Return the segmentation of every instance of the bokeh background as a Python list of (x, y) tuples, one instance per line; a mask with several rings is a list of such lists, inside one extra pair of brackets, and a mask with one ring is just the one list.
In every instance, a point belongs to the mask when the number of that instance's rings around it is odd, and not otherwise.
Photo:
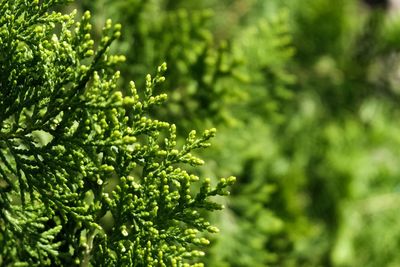
[(213, 178), (236, 175), (237, 182), (228, 198), (220, 199), (226, 209), (211, 216), (221, 233), (213, 237), (205, 258), (206, 266), (237, 267), (279, 266), (394, 267), (400, 266), (400, 13), (397, 1), (325, 0), (206, 0), (198, 1), (175, 0), (83, 0), (74, 2), (68, 9), (90, 10), (98, 27), (92, 30), (99, 34), (107, 17), (123, 25), (123, 36), (113, 47), (114, 51), (126, 55), (128, 61), (120, 67), (122, 73), (121, 88), (128, 88), (127, 84), (131, 79), (142, 89), (146, 73), (155, 73), (157, 66), (166, 61), (168, 65), (167, 80), (163, 89), (170, 96), (167, 103), (151, 116), (176, 123), (183, 141), (191, 129), (218, 128), (218, 133), (211, 148), (201, 153), (206, 162), (205, 167), (196, 170), (200, 175)]

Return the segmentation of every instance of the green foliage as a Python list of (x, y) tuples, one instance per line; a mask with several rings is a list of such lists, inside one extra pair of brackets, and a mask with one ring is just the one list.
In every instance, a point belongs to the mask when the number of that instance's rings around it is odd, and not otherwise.
[[(38, 266), (53, 265), (74, 266), (201, 266), (197, 257), (203, 256), (202, 248), (210, 242), (200, 234), (205, 231), (218, 232), (204, 216), (204, 212), (223, 208), (209, 198), (218, 195), (227, 195), (226, 187), (233, 183), (234, 178), (222, 179), (212, 188), (209, 178), (201, 181), (199, 177), (186, 171), (184, 165), (198, 166), (204, 162), (192, 154), (193, 150), (210, 146), (208, 140), (215, 135), (215, 130), (207, 130), (199, 138), (193, 130), (182, 147), (177, 149), (175, 125), (150, 118), (150, 110), (164, 102), (167, 95), (154, 93), (165, 80), (166, 64), (162, 64), (154, 77), (146, 75), (143, 93), (138, 93), (135, 84), (131, 81), (125, 96), (116, 88), (120, 73), (115, 70), (115, 65), (124, 60), (124, 56), (111, 55), (109, 51), (111, 43), (120, 36), (120, 25), (107, 20), (98, 41), (93, 40), (89, 12), (85, 12), (79, 22), (74, 21), (75, 13), (65, 15), (50, 10), (65, 1), (20, 1), (0, 1), (0, 39), (2, 44), (0, 52), (1, 71), (0, 92), (0, 265), (5, 266)], [(199, 184), (199, 189), (194, 188), (193, 184)]]
[[(397, 253), (399, 234), (397, 209), (399, 180), (398, 158), (400, 125), (394, 118), (398, 117), (399, 19), (392, 11), (373, 8), (355, 0), (314, 0), (306, 2), (299, 0), (210, 0), (204, 1), (160, 0), (138, 1), (80, 0), (71, 5), (84, 17), (78, 26), (71, 16), (35, 12), (35, 5), (20, 0), (17, 5), (1, 2), (5, 16), (1, 17), (1, 63), (0, 191), (1, 210), (0, 215), (0, 266), (24, 260), (24, 265), (49, 264), (117, 266), (173, 266), (198, 265), (203, 252), (208, 255), (202, 260), (206, 266), (368, 266), (397, 266), (400, 261)], [(198, 166), (201, 162), (190, 150), (207, 146), (215, 130), (207, 131), (198, 137), (191, 130), (212, 126), (220, 130), (212, 149), (196, 153), (209, 163), (205, 166)], [(227, 208), (217, 213), (204, 212), (222, 207), (213, 202), (215, 195), (224, 195), (233, 178), (217, 181), (197, 177), (225, 177), (231, 175), (238, 177), (229, 197), (217, 199)], [(40, 4), (43, 10), (71, 10), (48, 1)], [(93, 10), (95, 25), (90, 29), (85, 9)], [(122, 23), (125, 27), (112, 29), (107, 17)], [(211, 225), (218, 226), (221, 232), (216, 238), (204, 232), (216, 231)], [(146, 74), (156, 65), (161, 65), (153, 78)], [(114, 66), (122, 60), (120, 76)], [(166, 96), (159, 91), (168, 93), (169, 103), (164, 106)], [(134, 76), (136, 85), (128, 80)]]
[(275, 182), (272, 177), (281, 171), (282, 163), (277, 139), (274, 135), (274, 127), (278, 127), (283, 122), (288, 105), (293, 99), (293, 84), (295, 79), (289, 72), (289, 63), (293, 54), (292, 40), (288, 31), (288, 23), (287, 12), (283, 11), (268, 18), (261, 18), (256, 24), (250, 23), (245, 23), (232, 41), (233, 45), (233, 52), (244, 59), (240, 70), (247, 80), (241, 84), (241, 93), (242, 99), (230, 107), (229, 111), (235, 119), (234, 123), (219, 126), (220, 131), (212, 154), (206, 154), (209, 159), (215, 161), (216, 168), (211, 171), (220, 175), (224, 173), (233, 173), (238, 179), (225, 210), (217, 220), (222, 232), (211, 252), (210, 260), (207, 265), (228, 266), (267, 266), (277, 262), (286, 249), (285, 245), (278, 244), (284, 231), (285, 225), (276, 211), (271, 208), (272, 197), (277, 189)]
[[(329, 1), (317, 0), (306, 6), (300, 1), (286, 1), (289, 10), (293, 35), (293, 44), (297, 52), (292, 64), (294, 72), (298, 78), (295, 86), (297, 93), (284, 123), (277, 132), (284, 162), (288, 163), (288, 170), (275, 178), (278, 185), (277, 194), (272, 196), (283, 221), (291, 221), (291, 227), (286, 229), (290, 237), (286, 240), (293, 245), (289, 255), (279, 266), (389, 266), (396, 263), (398, 257), (385, 247), (397, 247), (396, 234), (397, 228), (387, 222), (394, 219), (390, 214), (392, 199), (397, 197), (397, 169), (391, 164), (396, 148), (398, 123), (392, 119), (398, 111), (396, 85), (393, 81), (393, 72), (399, 71), (396, 62), (398, 47), (390, 36), (396, 31), (395, 19), (382, 11), (365, 9), (355, 1), (339, 1), (340, 5), (332, 7)], [(362, 203), (368, 206), (384, 205), (382, 212), (370, 209), (365, 212)], [(385, 235), (385, 246), (377, 239)], [(330, 21), (341, 24), (331, 29), (325, 29), (335, 24)], [(379, 183), (371, 185), (372, 180)], [(375, 255), (370, 257), (360, 255)]]
[[(243, 75), (237, 69), (242, 59), (231, 52), (232, 48), (230, 44), (213, 36), (210, 29), (212, 21), (212, 10), (204, 8), (206, 4), (183, 1), (156, 0), (150, 1), (131, 0), (126, 1), (109, 1), (105, 0), (90, 4), (95, 10), (99, 10), (98, 21), (105, 17), (111, 17), (125, 25), (116, 50), (125, 54), (127, 58), (126, 63), (121, 70), (125, 77), (137, 77), (138, 87), (146, 82), (140, 77), (144, 77), (148, 69), (163, 62), (168, 62), (167, 80), (165, 86), (168, 90), (169, 100), (169, 105), (153, 112), (156, 117), (163, 120), (171, 120), (187, 132), (194, 128), (204, 128), (204, 124), (214, 125), (231, 119), (226, 108), (235, 98)], [(82, 5), (88, 5), (90, 1), (82, 1)], [(99, 6), (106, 5), (110, 7), (105, 10)], [(122, 83), (127, 84), (126, 79)]]
[[(270, 253), (265, 248), (271, 240), (271, 233), (278, 233), (282, 222), (266, 207), (269, 200), (268, 196), (274, 188), (267, 181), (264, 164), (260, 157), (270, 158), (270, 154), (264, 156), (259, 154), (263, 149), (267, 151), (271, 149), (270, 142), (263, 142), (265, 136), (256, 131), (257, 127), (266, 128), (262, 124), (268, 120), (281, 122), (285, 103), (291, 100), (291, 87), (295, 79), (289, 74), (287, 64), (293, 53), (287, 22), (287, 13), (283, 12), (271, 19), (260, 19), (257, 26), (250, 24), (244, 26), (240, 32), (232, 33), (232, 40), (222, 40), (222, 46), (218, 46), (215, 41), (219, 36), (212, 36), (210, 23), (216, 24), (217, 14), (211, 17), (207, 10), (201, 9), (201, 4), (190, 4), (190, 10), (184, 1), (174, 1), (173, 9), (168, 5), (169, 1), (117, 1), (109, 8), (117, 13), (116, 17), (127, 25), (121, 47), (126, 47), (128, 56), (127, 68), (133, 74), (158, 61), (166, 59), (171, 67), (168, 75), (170, 82), (167, 87), (173, 90), (170, 93), (174, 105), (169, 105), (163, 114), (158, 114), (172, 119), (187, 129), (211, 121), (219, 127), (220, 133), (212, 154), (204, 155), (218, 167), (214, 169), (202, 169), (207, 176), (218, 176), (229, 172), (241, 178), (232, 196), (232, 200), (224, 204), (227, 208), (221, 216), (215, 219), (224, 232), (213, 246), (207, 259), (207, 266), (221, 266), (226, 263), (235, 266), (262, 266), (275, 261), (275, 252)], [(227, 231), (226, 222), (234, 219), (233, 231)], [(246, 152), (252, 142), (261, 148), (251, 152)], [(264, 219), (272, 222), (274, 225), (266, 225)], [(247, 168), (256, 169), (254, 173)]]

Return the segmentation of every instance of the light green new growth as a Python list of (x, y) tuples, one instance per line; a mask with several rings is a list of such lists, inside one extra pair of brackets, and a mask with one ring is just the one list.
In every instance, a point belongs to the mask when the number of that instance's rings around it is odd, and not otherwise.
[[(218, 231), (205, 219), (203, 210), (212, 211), (222, 207), (209, 199), (213, 196), (229, 194), (225, 189), (234, 182), (234, 178), (222, 179), (215, 187), (211, 187), (209, 179), (201, 180), (183, 169), (185, 165), (199, 166), (204, 162), (190, 153), (194, 150), (210, 146), (208, 141), (216, 132), (212, 128), (198, 137), (193, 130), (180, 150), (176, 145), (176, 127), (166, 122), (154, 120), (149, 117), (149, 109), (164, 102), (167, 95), (153, 93), (165, 79), (166, 64), (162, 64), (154, 77), (147, 75), (144, 93), (139, 95), (134, 83), (130, 83), (129, 96), (124, 96), (117, 88), (119, 73), (113, 67), (124, 60), (123, 56), (110, 55), (108, 51), (112, 42), (120, 36), (120, 25), (106, 21), (100, 42), (96, 45), (91, 35), (90, 13), (84, 13), (80, 22), (74, 22), (75, 13), (65, 15), (51, 11), (57, 5), (68, 1), (49, 0), (45, 1), (0, 1), (0, 128), (0, 266), (47, 266), (201, 266), (197, 257), (203, 256), (202, 247), (210, 242), (200, 234), (206, 231), (213, 233)], [(194, 183), (199, 183), (199, 191), (194, 190)]]

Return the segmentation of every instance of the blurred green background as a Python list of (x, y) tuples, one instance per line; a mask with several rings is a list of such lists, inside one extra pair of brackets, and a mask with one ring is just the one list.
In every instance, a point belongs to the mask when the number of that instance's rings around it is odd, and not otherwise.
[(145, 74), (153, 72), (164, 60), (168, 63), (167, 80), (163, 89), (169, 96), (169, 102), (151, 115), (157, 118), (174, 122), (180, 128), (182, 139), (192, 129), (218, 128), (218, 134), (211, 149), (201, 154), (207, 165), (198, 171), (200, 175), (215, 178), (234, 174), (238, 179), (230, 197), (221, 200), (226, 207), (222, 212), (214, 214), (212, 219), (222, 232), (214, 237), (205, 257), (206, 266), (236, 267), (247, 266), (361, 266), (365, 267), (400, 266), (400, 103), (400, 12), (396, 10), (395, 1), (325, 0), (213, 0), (193, 1), (171, 0), (81, 0), (70, 6), (80, 12), (91, 10), (94, 17), (95, 32), (99, 33), (106, 17), (123, 24), (123, 36), (112, 49), (127, 56), (126, 64), (120, 66), (122, 74), (121, 88), (126, 88), (129, 81), (134, 80), (139, 88), (143, 87)]

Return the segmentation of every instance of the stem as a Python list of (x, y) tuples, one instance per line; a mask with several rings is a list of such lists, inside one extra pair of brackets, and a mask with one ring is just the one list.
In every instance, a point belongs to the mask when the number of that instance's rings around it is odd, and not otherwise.
[(91, 252), (93, 248), (93, 242), (95, 237), (97, 233), (97, 230), (95, 229), (90, 231), (87, 237), (87, 242), (85, 248), (86, 248), (83, 252), (83, 258), (81, 262), (80, 267), (86, 267), (90, 266)]

